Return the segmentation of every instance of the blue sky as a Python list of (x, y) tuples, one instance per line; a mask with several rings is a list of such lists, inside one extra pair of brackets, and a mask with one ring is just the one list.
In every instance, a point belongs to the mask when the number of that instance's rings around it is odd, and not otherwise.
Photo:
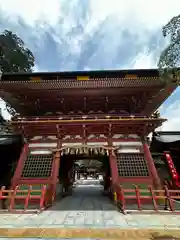
[[(166, 43), (162, 36), (161, 30), (162, 26), (168, 22), (171, 17), (179, 14), (180, 4), (179, 0), (164, 1), (160, 0), (156, 1), (134, 0), (45, 0), (33, 0), (29, 1), (17, 0), (0, 0), (0, 30), (8, 29), (18, 34), (35, 55), (36, 61), (35, 71), (50, 71), (73, 70), (100, 69), (155, 68), (159, 55)], [(180, 106), (180, 91), (179, 89), (161, 106), (161, 114), (170, 120), (161, 127), (161, 130), (180, 130), (180, 112), (178, 109)], [(4, 108), (2, 100), (0, 106), (2, 108), (4, 116), (9, 117)]]

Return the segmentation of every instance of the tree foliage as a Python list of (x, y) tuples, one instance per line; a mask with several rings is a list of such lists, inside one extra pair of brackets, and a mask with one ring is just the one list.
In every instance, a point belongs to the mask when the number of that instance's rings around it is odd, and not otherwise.
[(160, 73), (163, 77), (163, 81), (167, 81), (170, 79), (179, 83), (179, 79), (180, 73), (179, 69), (180, 65), (180, 15), (174, 17), (163, 27), (162, 32), (163, 32), (163, 36), (168, 38), (169, 42), (169, 43), (160, 56), (158, 66)]
[(31, 72), (34, 65), (34, 57), (32, 53), (29, 49), (25, 47), (24, 43), (20, 37), (10, 31), (6, 30), (1, 34), (0, 35), (0, 67), (2, 72)]
[(175, 17), (174, 17), (164, 26), (162, 30), (164, 38), (165, 37), (169, 37), (170, 41), (169, 45), (168, 45), (162, 53), (160, 57), (160, 59), (158, 65), (160, 69), (169, 68), (176, 68), (180, 63), (180, 15), (179, 15)]
[[(26, 48), (24, 43), (22, 39), (15, 34), (10, 31), (6, 30), (1, 34), (0, 35), (0, 68), (1, 72), (7, 72), (11, 73), (20, 72), (31, 72), (34, 65), (34, 61), (35, 61), (34, 57), (31, 51), (27, 48)], [(17, 114), (15, 110), (16, 109), (13, 109), (9, 103), (6, 103), (6, 108), (10, 115), (14, 116)]]

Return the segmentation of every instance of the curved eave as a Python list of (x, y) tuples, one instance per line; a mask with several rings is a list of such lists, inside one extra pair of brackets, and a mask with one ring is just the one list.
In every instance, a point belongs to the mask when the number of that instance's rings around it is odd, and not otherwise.
[[(33, 109), (38, 108), (34, 103), (35, 102), (33, 98), (35, 91), (38, 96), (38, 103), (36, 103), (39, 108), (43, 109), (44, 97), (48, 98), (55, 94), (56, 98), (50, 100), (50, 104), (54, 106), (57, 102), (57, 99), (61, 97), (66, 91), (67, 98), (69, 98), (76, 94), (82, 94), (86, 97), (87, 91), (91, 91), (87, 94), (91, 96), (109, 95), (116, 91), (120, 99), (123, 94), (133, 94), (138, 88), (139, 94), (146, 89), (151, 93), (150, 96), (145, 98), (143, 102), (148, 103), (140, 110), (140, 114), (148, 116), (152, 114), (167, 98), (176, 89), (177, 85), (173, 83), (173, 80), (167, 80), (168, 84), (166, 84), (160, 80), (158, 69), (147, 69), (145, 70), (117, 70), (95, 71), (64, 72), (44, 73), (39, 73), (3, 74), (0, 84), (0, 95), (5, 101), (10, 103), (11, 105), (21, 116), (26, 115), (33, 115)], [(48, 108), (47, 112), (51, 110)]]
[(153, 135), (153, 140), (158, 142), (167, 143), (172, 143), (179, 142), (180, 140), (180, 132), (176, 131), (165, 131), (161, 132), (157, 131), (158, 132), (154, 132)]
[(155, 139), (157, 142), (166, 143), (175, 143), (179, 142), (180, 144), (180, 136), (161, 136), (159, 137), (155, 137)]
[(177, 84), (170, 82), (165, 86), (167, 87), (160, 89), (162, 90), (158, 92), (157, 96), (155, 96), (147, 103), (146, 107), (142, 113), (144, 115), (149, 115), (153, 114), (154, 111), (159, 108), (166, 99), (175, 91), (178, 86)]
[[(65, 103), (74, 98), (78, 96), (87, 97), (92, 96), (101, 102), (101, 96), (110, 96), (117, 95), (117, 104), (122, 105), (121, 101), (124, 97), (124, 95), (130, 96), (128, 101), (132, 101), (131, 98), (134, 97), (137, 101), (140, 101), (142, 90), (150, 94), (143, 95), (143, 104), (148, 103), (149, 99), (152, 96), (156, 95), (164, 86), (162, 82), (157, 78), (148, 78), (150, 77), (135, 79), (117, 78), (104, 78), (94, 79), (87, 81), (79, 81), (71, 79), (57, 80), (44, 80), (36, 82), (37, 81), (17, 81), (9, 82), (11, 81), (0, 82), (0, 95), (2, 99), (10, 104), (21, 116), (28, 115), (38, 115), (42, 109), (43, 113), (51, 111), (51, 107), (48, 106), (53, 106), (53, 111), (58, 111), (61, 98), (65, 99)], [(36, 114), (37, 105), (39, 109)], [(124, 105), (127, 105), (126, 100)], [(88, 103), (91, 105), (91, 102)]]

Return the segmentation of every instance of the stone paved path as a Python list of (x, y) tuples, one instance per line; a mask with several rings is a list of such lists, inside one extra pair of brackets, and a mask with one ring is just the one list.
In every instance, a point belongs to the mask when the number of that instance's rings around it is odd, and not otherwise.
[[(30, 214), (26, 215), (14, 214), (0, 214), (0, 236), (12, 236), (16, 233), (17, 237), (26, 236), (31, 232), (36, 231), (32, 229), (38, 229), (48, 234), (47, 230), (52, 233), (48, 236), (53, 236), (52, 232), (59, 229), (63, 229), (65, 236), (59, 233), (58, 237), (63, 236), (69, 237), (64, 231), (77, 231), (77, 229), (81, 229), (84, 233), (90, 230), (97, 233), (88, 233), (91, 237), (95, 234), (96, 237), (100, 234), (96, 231), (103, 232), (106, 230), (117, 232), (117, 228), (122, 236), (123, 229), (129, 230), (132, 229), (156, 229), (156, 231), (164, 230), (165, 231), (180, 229), (180, 215), (145, 215), (141, 214), (135, 215), (124, 215), (118, 212), (115, 206), (106, 197), (102, 196), (102, 189), (96, 180), (87, 180), (76, 186), (72, 197), (68, 197), (58, 202), (50, 209), (40, 214)], [(11, 231), (11, 235), (7, 235), (7, 228), (10, 233)], [(45, 236), (41, 231), (40, 236)], [(29, 232), (25, 234), (25, 230)], [(18, 235), (16, 231), (20, 231)], [(80, 237), (83, 237), (82, 233)]]

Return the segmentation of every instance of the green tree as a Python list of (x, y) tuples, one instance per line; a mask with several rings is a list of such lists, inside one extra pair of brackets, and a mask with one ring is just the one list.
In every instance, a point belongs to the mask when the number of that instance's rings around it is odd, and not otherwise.
[(2, 72), (31, 72), (34, 65), (34, 57), (32, 53), (29, 49), (25, 47), (24, 43), (21, 38), (20, 38), (15, 34), (10, 31), (6, 30), (1, 34), (0, 35), (0, 67)]
[[(177, 77), (178, 80), (179, 78), (179, 72), (180, 74), (178, 67), (180, 67), (180, 15), (173, 17), (163, 28), (162, 30), (163, 34), (164, 37), (168, 38), (169, 42), (169, 43), (162, 53), (161, 53), (158, 65), (159, 70), (161, 74), (168, 74), (168, 76), (172, 78)], [(163, 78), (165, 81), (165, 79), (168, 81), (169, 78)]]

